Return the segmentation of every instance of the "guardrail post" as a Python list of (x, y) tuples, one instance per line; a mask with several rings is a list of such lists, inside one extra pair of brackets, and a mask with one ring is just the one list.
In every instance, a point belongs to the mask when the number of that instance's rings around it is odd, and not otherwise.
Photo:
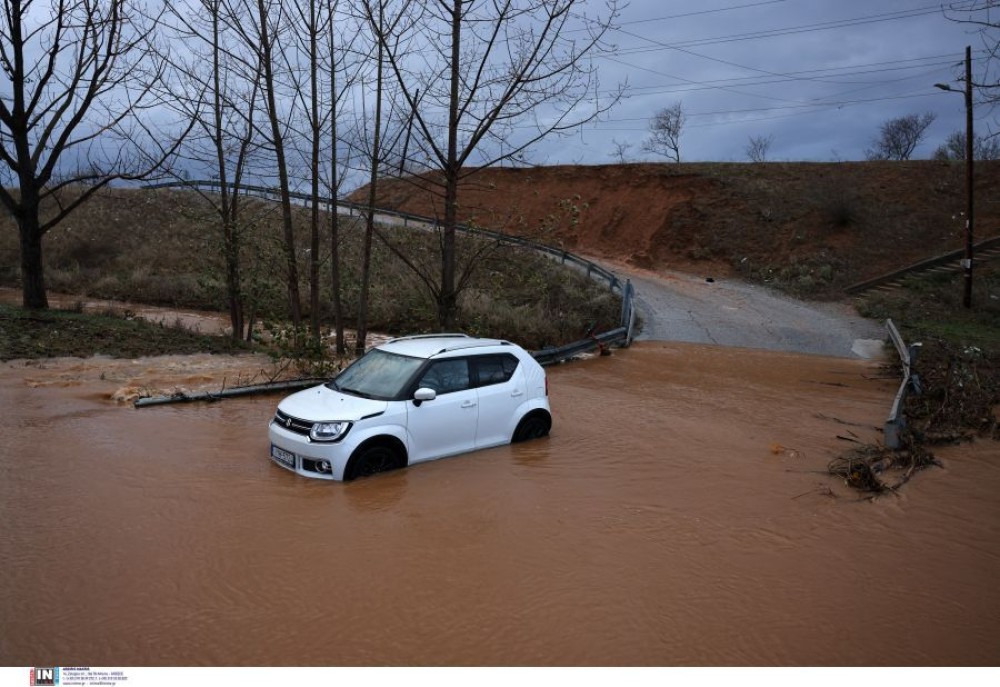
[(625, 286), (622, 290), (623, 312), (623, 320), (622, 324), (626, 329), (625, 347), (627, 347), (631, 345), (633, 339), (636, 316), (634, 301), (635, 288), (630, 280), (626, 280)]
[(889, 335), (899, 354), (903, 368), (903, 378), (883, 430), (885, 447), (895, 450), (899, 449), (902, 443), (901, 439), (902, 433), (906, 426), (906, 421), (904, 404), (907, 394), (911, 391), (918, 394), (922, 391), (919, 377), (913, 370), (916, 358), (922, 344), (916, 343), (906, 346), (900, 334), (891, 319), (887, 319), (886, 325)]
[(630, 280), (626, 280), (626, 286), (622, 291), (622, 301), (620, 322), (622, 326), (628, 327), (628, 314), (629, 304), (628, 289), (630, 284)]

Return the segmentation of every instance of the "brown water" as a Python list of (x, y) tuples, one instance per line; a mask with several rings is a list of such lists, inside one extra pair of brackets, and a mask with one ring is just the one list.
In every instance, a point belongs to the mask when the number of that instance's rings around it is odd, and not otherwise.
[(555, 423), (550, 439), (452, 458), (349, 484), (305, 480), (268, 463), (266, 429), (276, 396), (136, 410), (107, 400), (122, 385), (204, 385), (208, 376), (257, 367), (256, 359), (240, 360), (213, 374), (223, 360), (207, 356), (148, 361), (50, 361), (41, 365), (5, 364), (0, 371), (0, 665), (301, 664), (670, 665), (996, 665), (1000, 659), (1000, 447), (986, 443), (939, 452), (946, 467), (920, 474), (896, 495), (866, 502), (823, 473), (828, 459), (852, 445), (836, 436), (876, 439), (897, 381), (880, 379), (872, 363), (685, 345), (643, 344), (626, 351), (549, 370)]

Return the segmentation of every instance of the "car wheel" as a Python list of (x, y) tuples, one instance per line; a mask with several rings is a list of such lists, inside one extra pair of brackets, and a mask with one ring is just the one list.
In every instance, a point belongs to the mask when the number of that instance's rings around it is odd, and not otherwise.
[(360, 477), (364, 477), (404, 467), (404, 462), (398, 452), (390, 446), (385, 444), (377, 444), (364, 448), (351, 459), (348, 469), (346, 479), (351, 480)]
[(532, 439), (537, 439), (548, 435), (551, 427), (551, 419), (548, 414), (541, 412), (537, 412), (528, 415), (522, 419), (514, 433), (512, 441), (516, 443)]

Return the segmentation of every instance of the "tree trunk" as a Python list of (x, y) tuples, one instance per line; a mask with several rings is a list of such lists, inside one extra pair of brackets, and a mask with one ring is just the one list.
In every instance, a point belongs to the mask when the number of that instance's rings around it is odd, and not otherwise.
[(333, 124), (331, 160), (331, 187), (330, 198), (331, 220), (330, 232), (331, 246), (331, 280), (332, 302), (334, 319), (336, 354), (341, 355), (347, 353), (344, 338), (344, 321), (341, 294), (341, 285), (339, 239), (340, 228), (339, 215), (337, 204), (337, 190), (339, 184), (337, 170), (336, 115), (334, 114)]
[(447, 162), (445, 168), (445, 201), (443, 222), (441, 290), (438, 299), (438, 310), (439, 324), (444, 332), (454, 327), (457, 305), (457, 296), (455, 288), (455, 236), (457, 220), (457, 202), (459, 173), (458, 154), (459, 102), (461, 43), (461, 22), (462, 0), (454, 0), (452, 11), (450, 83)]
[(438, 299), (438, 314), (439, 324), (443, 331), (449, 331), (454, 327), (457, 307), (457, 296), (455, 288), (456, 253), (457, 195), (458, 175), (456, 170), (447, 170), (445, 188), (445, 202), (442, 233), (442, 260), (441, 289)]
[(231, 338), (235, 343), (243, 339), (244, 314), (243, 309), (238, 230), (236, 224), (236, 200), (230, 201), (230, 193), (224, 144), (223, 108), (221, 92), (221, 82), (222, 78), (219, 5), (215, 4), (211, 8), (212, 36), (212, 57), (213, 113), (212, 132), (216, 155), (216, 161), (220, 185), (220, 220), (222, 224), (224, 257), (226, 265), (226, 279), (227, 297), (232, 331)]
[[(376, 200), (378, 176), (381, 151), (381, 121), (384, 56), (382, 42), (379, 40), (377, 49), (375, 118), (371, 156), (371, 166), (367, 215), (364, 243), (358, 311), (358, 320), (355, 353), (360, 356), (365, 352), (367, 333), (367, 317), (369, 293), (371, 252), (374, 229), (374, 213)], [(379, 31), (383, 26), (383, 8), (380, 1), (379, 8)]]
[(244, 319), (242, 296), (241, 273), (239, 261), (239, 245), (235, 227), (231, 218), (227, 217), (223, 219), (224, 229), (224, 247), (226, 263), (226, 275), (227, 293), (232, 333), (232, 339), (235, 343), (243, 339)]
[(320, 163), (320, 135), (318, 77), (319, 66), (318, 59), (318, 17), (317, 0), (310, 0), (309, 37), (310, 80), (311, 154), (310, 164), (312, 205), (310, 220), (310, 328), (313, 339), (320, 343), (320, 221), (319, 217)]
[(263, 0), (258, 0), (259, 23), (265, 94), (276, 164), (279, 180), (279, 190), (287, 270), (286, 276), (290, 313), (293, 325), (297, 328), (301, 325), (301, 301), (298, 281), (299, 277), (295, 243), (288, 171), (284, 145), (284, 138), (277, 108), (276, 83), (273, 66), (273, 54), (271, 36), (267, 23), (267, 11)]
[(344, 322), (341, 295), (341, 283), (339, 241), (340, 225), (337, 204), (339, 187), (337, 129), (337, 80), (336, 76), (335, 25), (332, 15), (334, 10), (331, 5), (330, 36), (330, 80), (331, 108), (330, 185), (330, 201), (331, 223), (330, 227), (331, 249), (331, 292), (334, 321), (336, 354), (343, 355), (347, 352), (344, 339)]
[(20, 237), (21, 269), (23, 307), (33, 309), (48, 309), (48, 304), (44, 282), (44, 269), (42, 257), (42, 233), (39, 226), (38, 209), (37, 205), (33, 208), (27, 207), (24, 215), (18, 218), (18, 225)]

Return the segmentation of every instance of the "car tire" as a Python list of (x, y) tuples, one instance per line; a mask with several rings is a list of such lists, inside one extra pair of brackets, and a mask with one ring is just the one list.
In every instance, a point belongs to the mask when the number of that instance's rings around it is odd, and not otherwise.
[(541, 438), (548, 435), (551, 428), (551, 417), (543, 411), (539, 411), (530, 413), (521, 420), (516, 429), (512, 438), (512, 442), (516, 443), (534, 439)]
[(353, 480), (360, 477), (364, 477), (405, 467), (405, 461), (398, 451), (388, 444), (379, 443), (363, 447), (351, 458), (345, 472), (345, 481)]

